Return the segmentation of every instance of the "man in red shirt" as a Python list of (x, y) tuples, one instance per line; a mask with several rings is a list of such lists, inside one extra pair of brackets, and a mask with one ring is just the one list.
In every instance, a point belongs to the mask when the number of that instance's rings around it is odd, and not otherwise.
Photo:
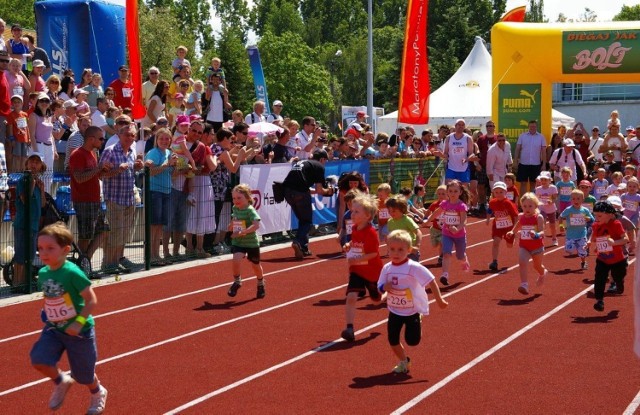
[(97, 248), (103, 245), (109, 226), (104, 212), (101, 208), (100, 195), (100, 177), (108, 166), (99, 165), (97, 160), (96, 151), (100, 149), (104, 140), (104, 133), (102, 129), (96, 126), (89, 126), (86, 130), (84, 136), (84, 144), (72, 152), (69, 161), (69, 171), (71, 175), (71, 198), (73, 202), (78, 222), (78, 244), (80, 251), (90, 259)]
[(125, 109), (126, 108), (133, 109), (134, 103), (133, 95), (134, 91), (133, 83), (129, 79), (129, 69), (125, 64), (119, 67), (119, 78), (111, 82), (109, 86), (113, 88), (115, 92), (114, 98), (113, 99), (115, 106)]

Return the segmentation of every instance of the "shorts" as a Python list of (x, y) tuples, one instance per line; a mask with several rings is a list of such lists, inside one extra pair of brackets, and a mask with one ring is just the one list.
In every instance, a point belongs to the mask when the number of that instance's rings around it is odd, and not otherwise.
[(186, 229), (187, 211), (186, 213), (187, 196), (184, 192), (172, 188), (170, 197), (170, 201), (168, 223), (164, 230), (167, 232), (175, 232), (184, 233)]
[(430, 232), (430, 241), (432, 246), (435, 247), (441, 244), (442, 244), (442, 230), (434, 227), (431, 227)]
[(535, 182), (536, 178), (540, 175), (541, 169), (541, 164), (537, 165), (530, 165), (518, 164), (516, 179), (519, 182)]
[(565, 252), (570, 255), (575, 249), (580, 258), (586, 258), (588, 254), (586, 248), (587, 240), (586, 238), (570, 239), (567, 238), (565, 242)]
[(381, 293), (379, 292), (377, 287), (376, 282), (369, 281), (355, 273), (349, 273), (349, 280), (346, 293), (347, 295), (351, 292), (364, 293), (368, 290), (370, 298), (375, 301), (380, 301), (381, 297)]
[(18, 142), (14, 142), (13, 145), (13, 150), (12, 152), (14, 156), (19, 157), (27, 157), (28, 155), (27, 153), (30, 147), (29, 147), (27, 143)]
[(460, 260), (465, 259), (466, 247), (466, 235), (461, 237), (456, 237), (456, 238), (444, 235), (442, 237), (442, 248), (443, 254), (452, 254), (454, 245), (456, 250), (456, 258)]
[(97, 350), (95, 336), (95, 331), (93, 327), (80, 333), (79, 336), (71, 336), (47, 325), (42, 331), (40, 337), (33, 346), (31, 350), (30, 355), (32, 365), (38, 364), (53, 367), (57, 365), (61, 358), (64, 351), (67, 350), (67, 355), (71, 370), (71, 376), (80, 384), (89, 385), (94, 381), (95, 373), (95, 367), (97, 359)]
[(378, 230), (379, 240), (381, 241), (385, 241), (388, 234), (389, 234), (388, 226), (385, 222), (385, 224), (381, 226), (379, 226)]
[(483, 167), (481, 171), (476, 171), (476, 178), (478, 182), (479, 185), (488, 185), (489, 182), (488, 177), (484, 168)]
[(544, 246), (531, 250), (531, 251), (523, 247), (519, 247), (519, 256), (522, 257), (522, 255), (527, 255), (529, 258), (535, 255), (542, 254), (544, 251)]
[(166, 193), (154, 191), (151, 191), (151, 225), (162, 225), (167, 226), (169, 222), (169, 217), (171, 197), (171, 193)]
[(107, 231), (109, 231), (109, 225), (104, 212), (101, 208), (101, 202), (74, 202), (74, 206), (78, 223), (78, 240), (90, 240), (100, 233)]
[(567, 207), (571, 206), (571, 202), (569, 201), (558, 201), (558, 210), (561, 214)]
[(390, 312), (389, 314), (387, 327), (388, 337), (388, 341), (391, 346), (397, 346), (400, 342), (400, 333), (403, 325), (406, 326), (405, 331), (405, 340), (408, 345), (415, 346), (419, 344), (421, 339), (421, 326), (422, 316), (418, 313), (408, 316), (401, 316)]
[(37, 237), (38, 231), (33, 231), (32, 250), (28, 259), (25, 254), (26, 250), (26, 239), (24, 236), (24, 230), (20, 229), (14, 228), (14, 263), (19, 264), (26, 264), (28, 260), (34, 260), (37, 249)]
[(502, 228), (499, 229), (492, 225), (492, 229), (491, 234), (492, 239), (495, 238), (505, 239), (506, 234), (511, 231), (514, 227)]
[(550, 213), (542, 212), (541, 213), (542, 215), (545, 220), (546, 221), (551, 224), (555, 224), (556, 222), (556, 216), (557, 212), (555, 211)]
[(242, 254), (246, 254), (247, 259), (254, 264), (260, 264), (260, 247), (242, 247), (231, 245), (231, 253), (235, 254), (238, 253)]
[(123, 246), (128, 242), (133, 226), (135, 210), (135, 206), (129, 206), (121, 205), (107, 200), (107, 209), (106, 214), (110, 229), (109, 236), (107, 239), (107, 245), (111, 247)]
[(445, 180), (448, 181), (456, 179), (463, 183), (469, 183), (471, 179), (470, 178), (470, 171), (469, 167), (466, 171), (462, 172), (458, 172), (451, 170), (447, 168), (445, 174)]
[(416, 262), (420, 262), (420, 252), (418, 251), (412, 250), (411, 253), (408, 254), (408, 258)]

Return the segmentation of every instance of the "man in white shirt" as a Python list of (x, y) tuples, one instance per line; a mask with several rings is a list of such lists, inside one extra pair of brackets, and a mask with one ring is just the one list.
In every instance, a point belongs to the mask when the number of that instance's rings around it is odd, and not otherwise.
[(503, 182), (506, 175), (511, 169), (513, 162), (510, 147), (510, 143), (506, 141), (506, 137), (502, 132), (497, 134), (496, 142), (490, 146), (487, 152), (486, 166), (486, 170), (490, 185), (490, 188), (493, 188), (493, 184), (499, 181)]
[(540, 172), (546, 168), (546, 140), (544, 136), (537, 131), (537, 120), (531, 120), (528, 124), (528, 131), (520, 135), (517, 141), (514, 160), (514, 164), (517, 165), (517, 181), (520, 182), (520, 193), (521, 195), (529, 191), (533, 191), (535, 187), (535, 179), (539, 176)]
[(148, 102), (151, 98), (158, 83), (160, 79), (160, 72), (158, 68), (153, 66), (148, 69), (148, 80), (142, 84), (142, 94), (143, 104), (146, 108)]
[(259, 100), (254, 102), (253, 107), (253, 112), (249, 114), (245, 117), (245, 124), (249, 125), (260, 122), (265, 122), (266, 120), (265, 115), (264, 117), (265, 104), (263, 101)]
[(272, 106), (272, 112), (267, 117), (267, 122), (273, 123), (276, 120), (281, 122), (284, 121), (283, 117), (280, 115), (283, 107), (283, 103), (279, 100), (275, 100)]
[(309, 159), (309, 154), (314, 150), (317, 141), (321, 134), (321, 128), (316, 123), (315, 119), (309, 116), (305, 116), (302, 121), (302, 125), (300, 130), (295, 137), (292, 137), (286, 147), (296, 148), (294, 156), (301, 160)]
[(113, 136), (116, 132), (114, 128), (108, 125), (106, 119), (105, 114), (109, 106), (107, 99), (104, 97), (99, 97), (96, 101), (97, 108), (94, 112), (91, 117), (91, 124), (102, 129), (106, 133), (108, 133)]
[(602, 137), (600, 137), (599, 132), (599, 127), (595, 125), (592, 129), (592, 134), (589, 139), (588, 147), (595, 157), (596, 161), (603, 161), (603, 154), (598, 151), (600, 147), (604, 141)]

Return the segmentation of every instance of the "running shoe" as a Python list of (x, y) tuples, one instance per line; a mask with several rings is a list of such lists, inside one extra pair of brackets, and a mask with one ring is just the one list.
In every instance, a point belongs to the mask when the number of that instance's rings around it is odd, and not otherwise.
[(350, 327), (346, 327), (341, 333), (341, 338), (349, 342), (351, 342), (355, 341), (355, 338), (354, 329)]
[(553, 238), (552, 241), (551, 246), (557, 246), (559, 245), (558, 242), (557, 238)]
[(529, 294), (528, 285), (527, 283), (522, 283), (518, 288), (518, 292), (519, 292), (524, 295), (528, 295)]
[(49, 408), (54, 411), (58, 410), (62, 405), (69, 389), (73, 385), (74, 381), (72, 377), (64, 373), (60, 375), (62, 378), (60, 383), (55, 386), (49, 401)]
[(547, 277), (548, 271), (545, 269), (543, 273), (544, 274), (539, 275), (537, 279), (536, 284), (538, 286), (542, 286), (544, 283), (546, 275)]
[(262, 284), (257, 286), (257, 291), (256, 298), (260, 299), (265, 297), (266, 296), (266, 292), (264, 284)]
[(498, 263), (496, 259), (489, 264), (489, 270), (494, 271), (498, 271)]
[(593, 306), (595, 310), (600, 312), (604, 311), (604, 301), (602, 300), (598, 300)]
[(304, 257), (304, 252), (299, 242), (297, 241), (293, 241), (291, 245), (292, 249), (293, 247), (295, 257), (298, 259), (303, 259)]
[(400, 374), (401, 373), (408, 373), (411, 365), (410, 359), (408, 356), (407, 359), (401, 361), (393, 368), (392, 373)]
[(87, 415), (96, 415), (101, 414), (105, 411), (107, 396), (108, 392), (107, 389), (100, 385), (100, 390), (96, 393), (91, 395), (91, 405), (87, 411)]
[(442, 273), (444, 274), (440, 277), (440, 281), (443, 286), (448, 286), (449, 284), (448, 277), (448, 273)]
[(228, 296), (233, 297), (235, 297), (239, 288), (242, 286), (242, 283), (237, 281), (234, 281), (232, 285), (229, 289), (228, 292)]
[(471, 268), (469, 263), (467, 259), (462, 265), (462, 267), (461, 267), (463, 272), (469, 272)]

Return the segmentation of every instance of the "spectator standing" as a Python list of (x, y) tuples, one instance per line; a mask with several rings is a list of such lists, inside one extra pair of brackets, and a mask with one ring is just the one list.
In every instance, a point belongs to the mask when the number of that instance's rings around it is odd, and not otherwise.
[(127, 108), (132, 109), (134, 104), (134, 93), (135, 93), (133, 84), (129, 78), (129, 68), (125, 65), (121, 65), (118, 70), (119, 78), (111, 82), (110, 86), (114, 91), (114, 95), (113, 99), (115, 106), (119, 107), (123, 109)]
[(101, 156), (100, 161), (108, 171), (103, 175), (103, 193), (107, 208), (107, 217), (111, 230), (107, 239), (104, 260), (105, 272), (112, 273), (128, 272), (132, 270), (124, 265), (124, 249), (132, 228), (135, 214), (135, 202), (133, 189), (135, 184), (135, 172), (143, 167), (142, 159), (136, 159), (132, 146), (138, 132), (133, 124), (119, 128), (118, 133), (119, 140), (115, 145), (105, 148)]
[(289, 142), (289, 147), (296, 148), (294, 156), (301, 160), (305, 160), (309, 158), (309, 154), (314, 150), (317, 141), (321, 133), (321, 128), (316, 123), (316, 121), (313, 117), (305, 116), (302, 121), (302, 128)]
[(6, 52), (7, 50), (7, 46), (3, 38), (3, 34), (6, 27), (6, 22), (2, 19), (0, 19), (0, 52)]
[(88, 93), (87, 101), (92, 111), (95, 111), (97, 107), (97, 100), (104, 97), (104, 92), (102, 86), (102, 78), (101, 74), (97, 73), (93, 73), (90, 84), (82, 88)]
[(625, 138), (620, 132), (620, 126), (617, 124), (612, 124), (609, 129), (609, 131), (604, 137), (602, 145), (599, 147), (598, 152), (603, 154), (609, 151), (612, 151), (614, 156), (613, 161), (616, 162), (621, 163), (623, 159), (623, 155), (626, 153), (627, 147), (627, 143)]
[(11, 96), (20, 95), (24, 100), (28, 99), (28, 95), (31, 89), (31, 85), (27, 77), (21, 69), (21, 64), (19, 60), (12, 58), (8, 66), (8, 70), (4, 72), (9, 85), (9, 89)]
[(165, 111), (169, 87), (168, 82), (163, 80), (156, 83), (154, 91), (147, 101), (146, 106), (146, 115), (142, 122), (142, 127), (147, 127), (157, 122), (158, 118), (165, 116)]
[(281, 112), (283, 108), (283, 103), (279, 100), (275, 100), (272, 105), (272, 110), (271, 114), (268, 115), (266, 121), (272, 123), (276, 122), (276, 121), (280, 122), (284, 122), (284, 118), (282, 117)]
[(107, 133), (111, 135), (115, 134), (115, 130), (112, 126), (108, 125), (106, 117), (106, 113), (108, 109), (108, 105), (107, 101), (105, 97), (99, 97), (96, 102), (97, 106), (91, 117), (91, 124), (98, 127), (102, 129)]
[[(20, 171), (23, 167), (27, 157), (30, 141), (29, 131), (27, 122), (28, 118), (28, 114), (22, 111), (23, 103), (21, 95), (14, 95), (11, 100), (13, 111), (7, 116), (7, 134), (9, 138), (8, 143), (11, 144), (12, 151), (10, 155), (9, 171)], [(0, 215), (5, 211), (0, 209)], [(7, 169), (5, 165), (5, 174)]]
[(148, 80), (142, 84), (142, 93), (143, 105), (147, 108), (149, 101), (154, 94), (157, 85), (160, 79), (160, 72), (158, 68), (153, 66), (148, 69)]
[[(569, 138), (565, 138), (562, 143), (562, 147), (555, 150), (549, 161), (550, 168), (556, 172), (558, 172), (564, 167), (569, 167), (571, 170), (570, 180), (574, 182), (583, 178), (586, 174), (586, 167), (581, 155), (575, 148), (575, 144), (573, 140)], [(578, 177), (577, 172), (579, 168), (582, 172), (582, 176)], [(555, 173), (556, 181), (560, 179), (559, 175)]]
[(539, 175), (542, 169), (546, 168), (546, 139), (537, 129), (538, 127), (537, 120), (531, 120), (528, 124), (528, 131), (520, 135), (517, 141), (514, 159), (514, 164), (517, 165), (517, 179), (520, 183), (520, 194), (525, 194), (528, 190), (529, 186), (533, 189), (536, 179)]
[(34, 112), (29, 115), (28, 123), (29, 135), (31, 138), (31, 150), (40, 154), (49, 173), (44, 176), (45, 185), (45, 191), (49, 192), (52, 179), (52, 174), (54, 165), (54, 161), (58, 156), (54, 141), (53, 132), (53, 122), (50, 107), (51, 102), (47, 94), (43, 92), (38, 96)]
[(29, 74), (29, 79), (31, 87), (31, 92), (46, 92), (46, 84), (44, 79), (42, 75), (45, 68), (44, 63), (38, 59), (33, 61), (32, 66), (32, 70)]
[(254, 102), (253, 107), (253, 112), (246, 116), (244, 122), (249, 125), (260, 122), (265, 122), (266, 120), (265, 116), (263, 115), (265, 110), (265, 103), (259, 100)]
[(44, 66), (43, 70), (42, 75), (45, 75), (52, 71), (50, 60), (48, 55), (44, 49), (35, 46), (35, 40), (33, 36), (27, 33), (24, 37), (27, 41), (27, 46), (29, 50), (32, 55), (33, 61), (39, 60), (43, 62)]
[(600, 147), (605, 140), (600, 136), (600, 131), (598, 126), (594, 126), (592, 129), (592, 134), (590, 138), (590, 142), (589, 147), (590, 151), (594, 154), (596, 160), (601, 161), (603, 160), (603, 153), (599, 152)]
[(0, 51), (0, 143), (4, 143), (6, 138), (6, 118), (11, 111), (10, 91), (8, 82), (5, 74), (7, 70), (10, 59), (9, 54), (5, 51)]
[(9, 47), (7, 48), (12, 58), (19, 59), (22, 63), (22, 70), (28, 75), (29, 71), (27, 69), (27, 62), (31, 60), (33, 57), (26, 43), (22, 37), (22, 27), (18, 24), (13, 24), (11, 30), (12, 38), (9, 39), (8, 43)]
[(220, 77), (216, 75), (212, 75), (210, 78), (210, 83), (205, 94), (205, 101), (208, 103), (205, 117), (204, 117), (207, 123), (213, 126), (214, 132), (217, 132), (221, 128), (224, 121), (224, 110), (232, 108), (230, 102), (229, 104), (227, 90), (222, 86)]
[(506, 140), (506, 136), (502, 133), (498, 133), (496, 142), (489, 147), (486, 158), (486, 171), (491, 189), (496, 181), (504, 182), (506, 174), (510, 172), (513, 162), (510, 148), (510, 144)]
[(477, 161), (477, 156), (474, 155), (474, 144), (472, 138), (464, 132), (466, 124), (463, 119), (458, 119), (455, 124), (455, 132), (448, 135), (445, 141), (443, 154), (447, 162), (446, 169), (445, 178), (447, 182), (455, 179), (460, 181), (464, 185), (469, 185), (470, 181), (470, 167), (469, 162)]
[[(85, 137), (84, 136), (86, 131), (92, 124), (91, 119), (86, 117), (81, 117), (77, 122), (78, 129), (71, 134), (66, 142), (66, 146), (64, 156), (64, 171), (68, 171), (70, 158), (74, 150), (83, 146), (85, 141)], [(101, 146), (103, 140), (99, 140)], [(104, 136), (101, 137), (104, 139)]]

